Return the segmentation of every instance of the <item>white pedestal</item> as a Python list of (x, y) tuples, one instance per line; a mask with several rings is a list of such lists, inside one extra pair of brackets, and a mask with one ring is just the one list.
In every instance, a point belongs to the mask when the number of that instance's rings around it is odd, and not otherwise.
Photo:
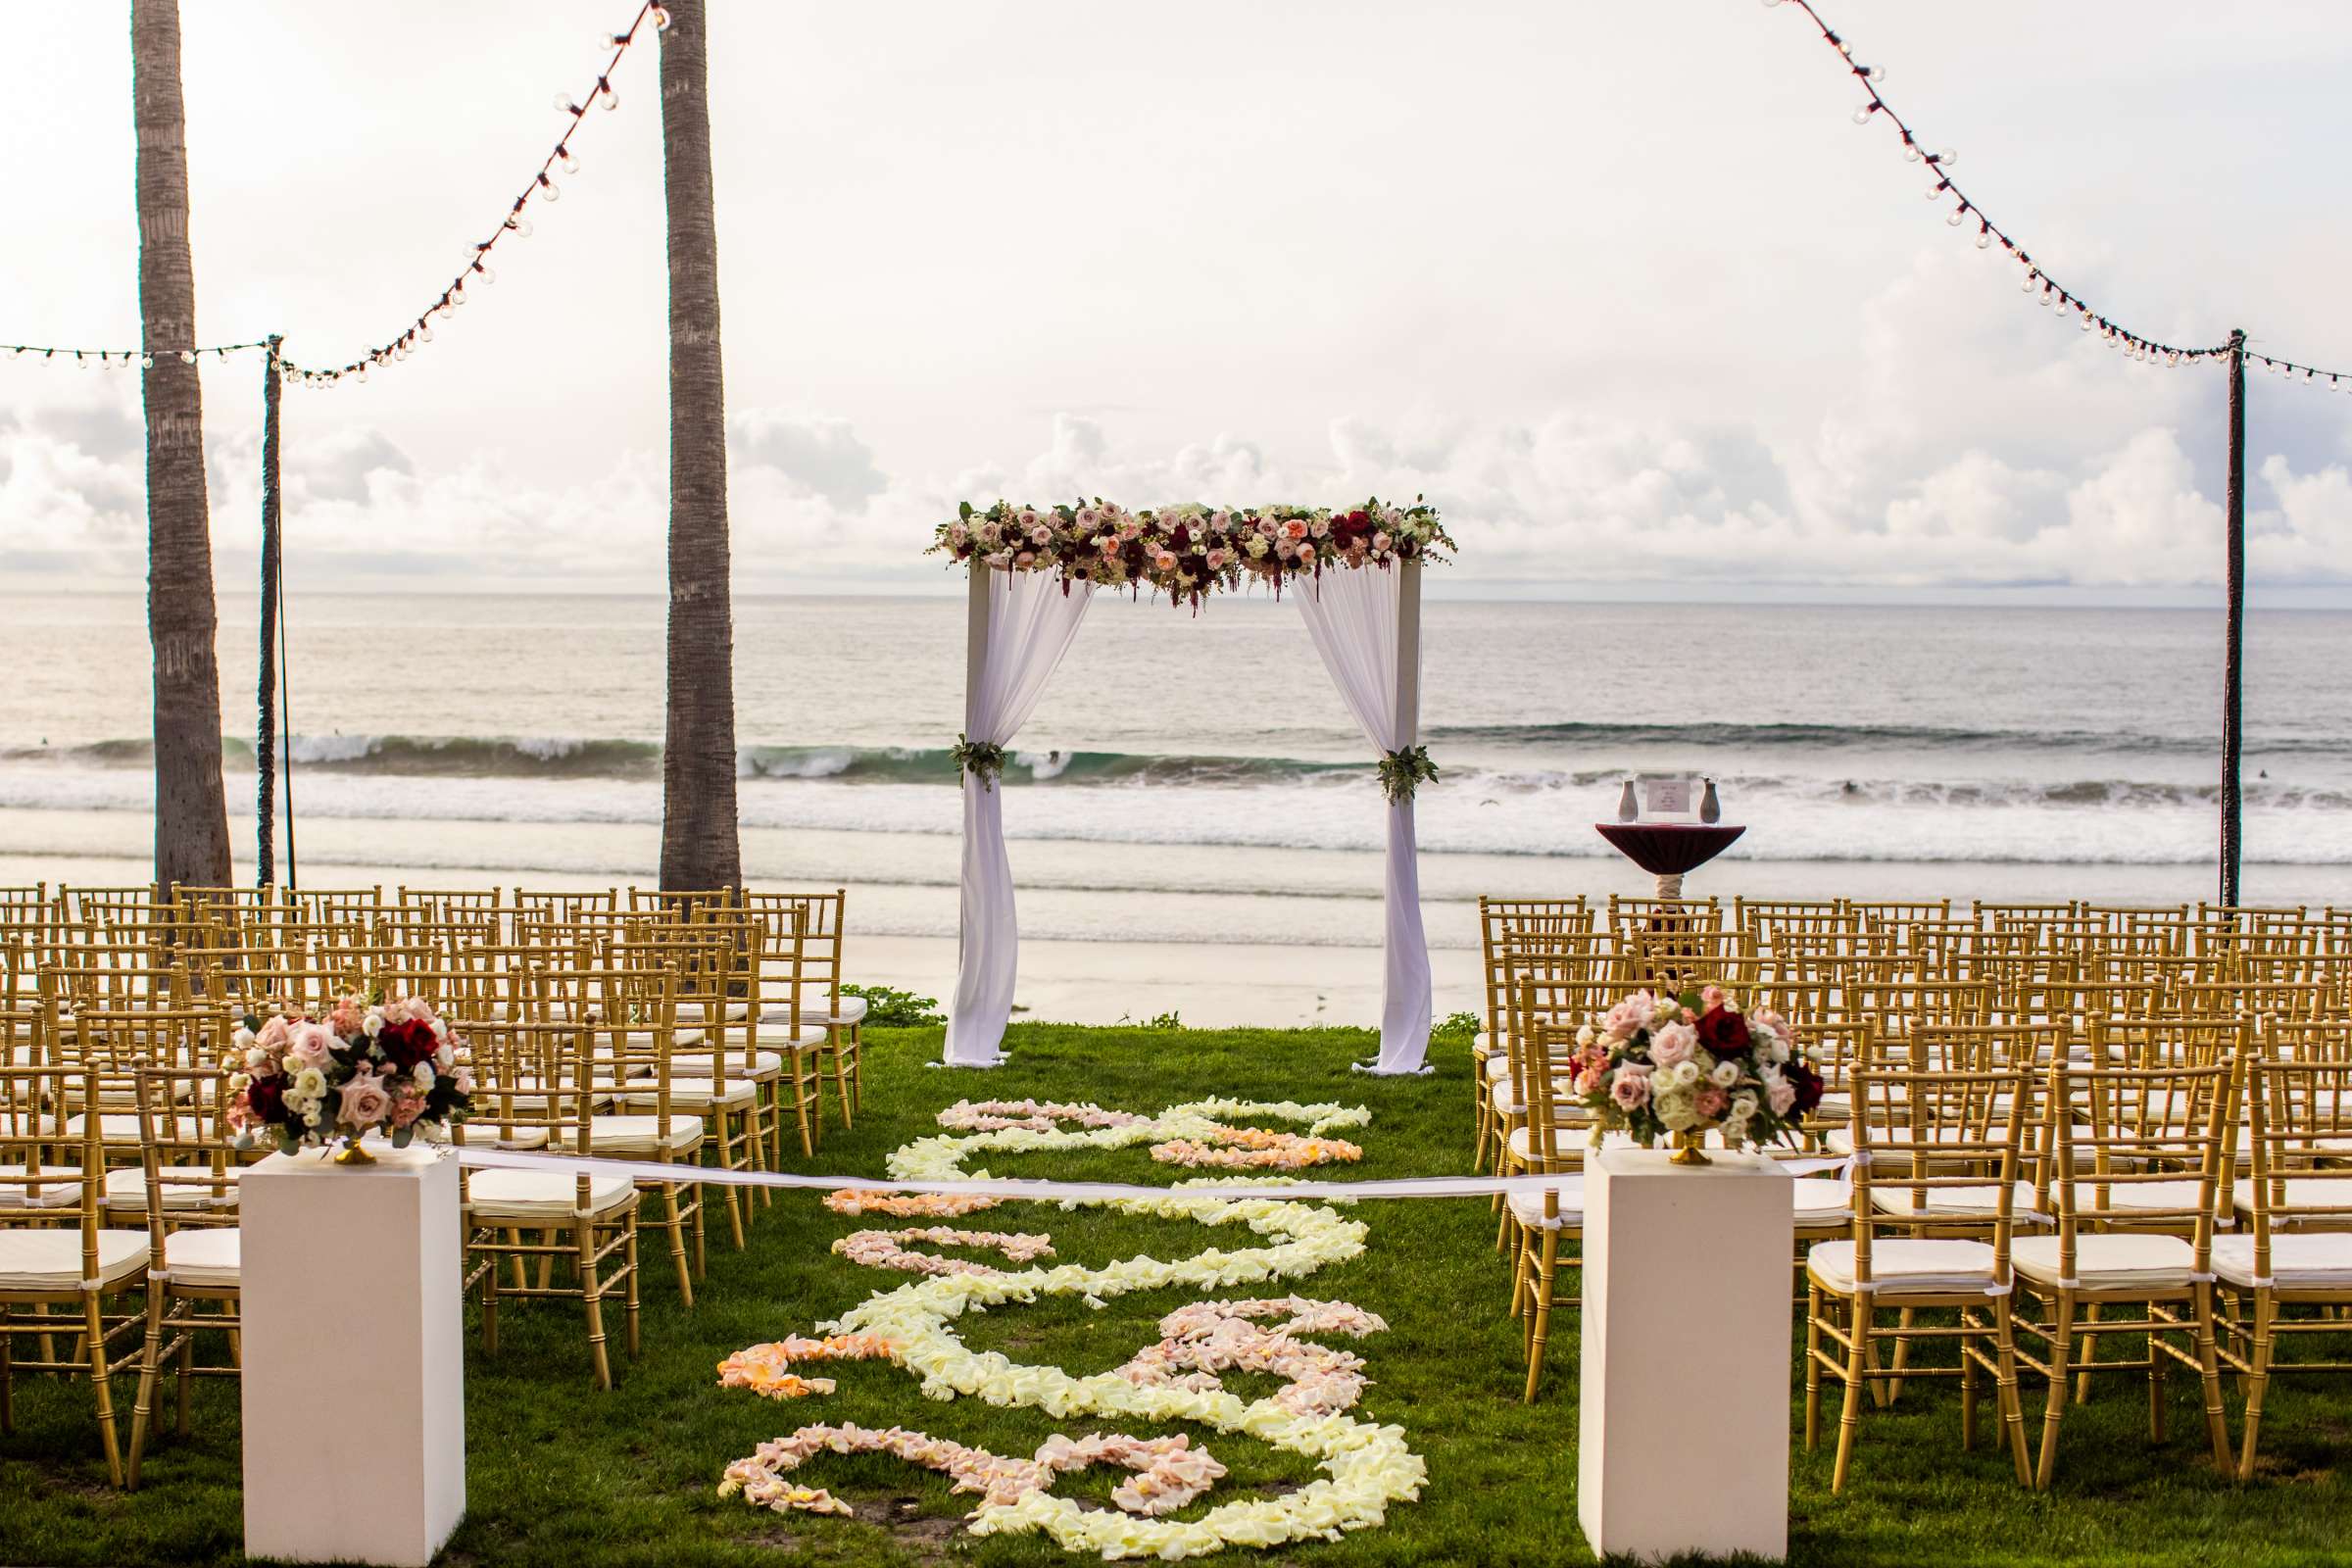
[(1584, 1222), (1579, 1519), (1595, 1552), (1653, 1560), (1684, 1552), (1786, 1557), (1788, 1521), (1793, 1217), (1788, 1176), (1762, 1156), (1714, 1152), (1706, 1167), (1674, 1167), (1665, 1152), (1608, 1149), (1587, 1165)]
[(459, 1192), (457, 1163), (425, 1149), (383, 1150), (369, 1167), (332, 1166), (321, 1152), (270, 1156), (248, 1172), (240, 1186), (244, 1514), (246, 1555), (310, 1562), (342, 1561), (424, 1568), (466, 1511)]

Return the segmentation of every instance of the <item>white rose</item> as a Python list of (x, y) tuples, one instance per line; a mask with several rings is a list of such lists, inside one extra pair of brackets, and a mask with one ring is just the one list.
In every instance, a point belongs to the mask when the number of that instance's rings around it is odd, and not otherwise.
[(1718, 1062), (1707, 1076), (1713, 1085), (1728, 1090), (1738, 1083), (1740, 1077), (1740, 1069), (1737, 1061), (1726, 1060)]
[(371, 1040), (381, 1031), (385, 1022), (384, 1012), (379, 1008), (370, 1008), (365, 1015), (363, 1022), (363, 1031)]

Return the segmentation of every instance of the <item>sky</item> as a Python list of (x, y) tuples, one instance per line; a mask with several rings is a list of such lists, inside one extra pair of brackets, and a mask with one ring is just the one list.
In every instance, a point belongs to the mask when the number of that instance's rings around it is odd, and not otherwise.
[[(963, 0), (816, 7), (712, 0), (710, 74), (737, 589), (746, 593), (952, 590), (929, 537), (960, 499), (1325, 504), (1425, 493), (1461, 546), (1434, 593), (2207, 602), (2223, 568), (2224, 375), (2133, 364), (2033, 303), (2015, 267), (1948, 225), (1885, 124), (1855, 125), (1856, 86), (1793, 7), (1721, 0), (1602, 6), (1584, 0), (1199, 0), (1177, 7)], [(2332, 0), (2219, 8), (2182, 3), (1825, 0), (1822, 8), (1991, 216), (2102, 311), (2160, 340), (2207, 344), (2242, 325), (2258, 349), (2352, 369), (2352, 296), (2340, 286), (2352, 223), (2327, 153), (2342, 145), (2352, 22)], [(285, 396), (288, 571), (293, 587), (660, 589), (666, 510), (664, 235), (655, 50), (639, 48), (571, 144), (582, 165), (429, 346), (366, 382)], [(631, 0), (417, 0), (398, 8), (204, 0), (182, 6), (199, 334), (210, 343), (283, 332), (296, 362), (338, 364), (414, 320), (540, 163)], [(81, 3), (11, 7), (0, 93), (0, 340), (119, 348), (139, 341), (126, 7)], [(145, 570), (137, 373), (0, 358), (0, 587), (135, 590)], [(2352, 604), (2352, 399), (2254, 375), (2248, 384), (2248, 557), (2257, 605)], [(259, 514), (260, 362), (248, 354), (204, 368), (215, 553), (224, 591), (252, 582)]]

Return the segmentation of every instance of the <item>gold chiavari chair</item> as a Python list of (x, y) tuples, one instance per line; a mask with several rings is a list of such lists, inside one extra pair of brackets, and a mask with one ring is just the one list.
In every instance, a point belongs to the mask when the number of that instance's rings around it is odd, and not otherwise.
[[(632, 1360), (639, 1352), (639, 1188), (628, 1177), (578, 1172), (461, 1167), (468, 1264), (466, 1288), (480, 1286), (484, 1348), (497, 1353), (502, 1301), (558, 1298), (582, 1300), (593, 1372), (600, 1389), (613, 1384), (603, 1304), (616, 1290), (622, 1297), (624, 1348)], [(609, 1088), (592, 1048), (593, 1031), (582, 1021), (533, 1022), (499, 1020), (468, 1023), (478, 1105), (504, 1148), (537, 1148), (553, 1142), (585, 1155), (613, 1152), (598, 1147), (595, 1128)], [(554, 1264), (567, 1263), (568, 1283), (556, 1282)], [(502, 1264), (512, 1269), (512, 1280), (502, 1279)]]
[(2214, 1242), (2213, 1270), (2226, 1311), (2217, 1321), (2222, 1361), (2244, 1380), (2245, 1401), (2236, 1462), (2240, 1481), (2253, 1478), (2269, 1383), (2278, 1373), (2306, 1375), (2352, 1372), (2352, 1362), (2319, 1358), (2282, 1361), (2277, 1355), (2281, 1339), (2342, 1334), (2344, 1310), (2352, 1304), (2352, 1062), (2285, 1059), (2265, 1039), (2243, 1058), (2252, 1176), (2237, 1202), (2244, 1225)]
[(1480, 897), (1479, 909), (1485, 999), (1484, 1026), (1472, 1041), (1475, 1130), (1473, 1168), (1487, 1167), (1489, 1145), (1500, 1138), (1494, 1092), (1495, 1084), (1509, 1082), (1508, 1056), (1502, 1042), (1501, 1018), (1508, 1006), (1505, 950), (1516, 941), (1555, 943), (1564, 954), (1581, 948), (1593, 974), (1613, 974), (1614, 962), (1606, 962), (1598, 940), (1592, 932), (1592, 914), (1583, 899), (1552, 901), (1501, 901)]
[[(153, 1423), (157, 1383), (166, 1364), (176, 1363), (175, 1433), (184, 1439), (189, 1433), (191, 1382), (198, 1375), (238, 1377), (240, 1368), (241, 1234), (237, 1226), (237, 1176), (242, 1168), (230, 1158), (225, 1066), (218, 1062), (206, 1065), (140, 1065), (134, 1075), (141, 1131), (141, 1165), (120, 1174), (136, 1178), (137, 1203), (124, 1206), (111, 1172), (105, 1201), (129, 1224), (143, 1225), (149, 1256), (144, 1342), (134, 1407), (126, 1485), (136, 1489)], [(225, 1362), (205, 1365), (196, 1358), (197, 1335), (210, 1330), (225, 1334), (229, 1350)]]
[(415, 889), (403, 885), (397, 889), (396, 904), (401, 909), (432, 922), (451, 923), (487, 920), (495, 926), (504, 916), (503, 889), (496, 887), (480, 890)]
[[(146, 1232), (103, 1228), (100, 1199), (104, 1164), (97, 1134), (98, 1074), (94, 1068), (73, 1065), (12, 1068), (0, 1076), (0, 1189), (10, 1200), (0, 1200), (0, 1431), (14, 1430), (14, 1379), (23, 1372), (45, 1372), (89, 1378), (111, 1482), (121, 1488), (126, 1480), (112, 1389), (112, 1378), (137, 1360), (138, 1309), (107, 1310), (109, 1299), (144, 1293), (149, 1259)], [(55, 1343), (68, 1332), (75, 1335), (74, 1355), (60, 1359)], [(32, 1340), (33, 1355), (18, 1354), (17, 1346)], [(117, 1342), (128, 1338), (133, 1347), (117, 1354)]]
[(803, 981), (793, 1012), (781, 1017), (772, 1002), (762, 1009), (765, 1027), (821, 1028), (817, 1064), (820, 1078), (830, 1068), (845, 1129), (851, 1126), (862, 1099), (862, 1027), (868, 1011), (865, 998), (841, 994), (846, 927), (846, 890), (838, 888), (829, 893), (753, 893), (747, 896), (750, 910), (778, 919), (787, 908), (801, 911)]
[(1930, 901), (1840, 901), (1850, 916), (1857, 920), (1865, 933), (1880, 938), (1887, 946), (1900, 948), (1904, 927), (1923, 921), (1948, 921), (1952, 918), (1951, 902), (1946, 899)]
[[(1514, 935), (1503, 939), (1501, 987), (1508, 1002), (1501, 1023), (1504, 1074), (1490, 1083), (1495, 1173), (1510, 1174), (1528, 1159), (1526, 1112), (1534, 1094), (1528, 1062), (1534, 1024), (1541, 1022), (1574, 1031), (1615, 1001), (1614, 962), (1577, 936)], [(1506, 1204), (1495, 1204), (1502, 1212), (1496, 1250), (1506, 1250), (1514, 1221)]]
[(612, 913), (618, 909), (618, 896), (615, 890), (536, 891), (519, 888), (514, 890), (513, 908), (516, 917), (559, 923), (572, 922), (589, 913)]
[[(699, 1030), (679, 1030), (666, 1062), (667, 1086), (621, 1084), (616, 1097), (622, 1110), (643, 1111), (655, 1108), (665, 1093), (668, 1107), (704, 1118), (710, 1133), (700, 1148), (721, 1168), (743, 1172), (766, 1167), (760, 1085), (751, 1076), (749, 1005), (735, 1001), (755, 994), (760, 954), (757, 934), (735, 922), (650, 926), (614, 947), (615, 960), (623, 967), (648, 972), (664, 968), (676, 977), (674, 1004), (678, 1016), (700, 1018)], [(721, 1189), (731, 1241), (739, 1250), (745, 1246), (749, 1191), (730, 1185)], [(685, 1043), (701, 1047), (692, 1053), (677, 1049)]]
[[(2049, 1069), (2036, 1205), (2055, 1217), (2055, 1233), (2015, 1238), (2011, 1256), (2019, 1293), (2012, 1306), (2021, 1365), (2043, 1378), (2047, 1390), (2034, 1485), (2049, 1488), (2072, 1371), (2075, 1403), (2088, 1396), (2090, 1375), (2141, 1370), (2147, 1376), (2151, 1441), (2165, 1439), (2165, 1370), (2176, 1362), (2199, 1376), (2210, 1442), (2218, 1464), (2230, 1462), (2216, 1347), (2212, 1261), (2218, 1197), (2228, 1186), (2226, 1136), (2236, 1115), (2236, 1063), (2142, 1068), (2086, 1065), (2059, 1057)], [(2099, 1361), (2099, 1339), (2119, 1335), (2143, 1337), (2147, 1353), (2137, 1359)]]
[[(813, 1154), (822, 1134), (821, 1054), (830, 1025), (812, 1020), (831, 1006), (812, 979), (808, 960), (808, 909), (800, 904), (766, 895), (751, 896), (765, 901), (747, 911), (760, 952), (745, 1041), (747, 1075), (761, 1086), (763, 1118), (769, 1137), (768, 1164), (781, 1169), (784, 1157), (782, 1126), (788, 1102), (796, 1124), (804, 1158)], [(861, 1021), (863, 999), (843, 999), (858, 1002)]]
[[(1574, 1025), (1541, 1017), (1533, 983), (1523, 983), (1518, 1011), (1525, 1020), (1525, 1049), (1520, 1053), (1528, 1094), (1523, 1139), (1511, 1158), (1510, 1173), (1560, 1179), (1538, 1193), (1511, 1193), (1506, 1207), (1519, 1239), (1515, 1250), (1512, 1308), (1523, 1320), (1527, 1373), (1523, 1400), (1533, 1403), (1542, 1378), (1564, 1239), (1572, 1249), (1580, 1249), (1584, 1205), (1583, 1138), (1572, 1126), (1563, 1138), (1557, 1100), (1568, 1093), (1569, 1085), (1553, 1081), (1554, 1068), (1576, 1050)], [(1565, 1266), (1576, 1267), (1579, 1261), (1571, 1256)]]
[(384, 895), (380, 884), (362, 888), (328, 889), (307, 887), (286, 892), (285, 903), (301, 919), (315, 923), (355, 924), (369, 928), (384, 908)]
[[(1978, 1373), (1990, 1372), (2018, 1481), (2029, 1479), (2010, 1315), (2012, 1206), (2022, 1131), (2032, 1121), (2034, 1078), (2027, 1071), (1953, 1073), (1892, 1071), (1866, 1062), (1852, 1074), (1852, 1239), (1817, 1244), (1807, 1252), (1806, 1446), (1818, 1446), (1822, 1381), (1827, 1375), (1844, 1391), (1832, 1491), (1844, 1487), (1866, 1386), (1891, 1402), (1908, 1378), (1955, 1378), (1961, 1383), (1961, 1446), (1974, 1446)], [(1990, 1183), (1997, 1197), (1991, 1213), (1943, 1214), (1933, 1194)], [(1957, 1367), (1909, 1366), (1904, 1351), (1913, 1341), (1956, 1341)], [(1877, 1199), (1882, 1184), (1909, 1189), (1907, 1211), (1892, 1214)], [(1880, 1366), (1876, 1342), (1891, 1336), (1896, 1342), (1893, 1365)], [(1920, 1323), (1922, 1310), (1951, 1310), (1957, 1323)], [(1890, 1334), (1877, 1327), (1879, 1313), (1900, 1311), (1902, 1324)]]
[[(616, 968), (583, 971), (536, 970), (528, 976), (532, 996), (517, 1018), (524, 1022), (572, 1024), (585, 1033), (598, 1092), (612, 1099), (626, 1089), (637, 1105), (595, 1111), (581, 1129), (559, 1128), (554, 1132), (560, 1151), (669, 1164), (697, 1162), (707, 1133), (704, 1118), (672, 1107), (670, 1057), (674, 1048), (677, 974), (666, 966), (659, 970)], [(683, 1305), (693, 1305), (693, 1281), (703, 1276), (706, 1263), (703, 1205), (699, 1185), (664, 1181), (640, 1182), (641, 1190), (658, 1194)]]
[[(145, 1136), (138, 1110), (137, 1071), (142, 1068), (220, 1071), (228, 1063), (236, 1015), (218, 1004), (197, 1004), (185, 1007), (81, 1011), (75, 1048), (80, 1063), (97, 1071), (97, 1119), (102, 1149), (118, 1163), (128, 1166)], [(78, 1138), (84, 1130), (78, 1119), (68, 1120), (67, 1135)], [(111, 1185), (107, 1191), (119, 1198), (126, 1189)]]

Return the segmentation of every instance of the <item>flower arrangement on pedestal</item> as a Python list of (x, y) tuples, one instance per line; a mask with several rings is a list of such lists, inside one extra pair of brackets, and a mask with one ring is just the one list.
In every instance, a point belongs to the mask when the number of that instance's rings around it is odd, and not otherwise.
[(1133, 512), (1099, 499), (1041, 508), (999, 501), (982, 512), (963, 502), (956, 520), (940, 525), (931, 551), (1004, 569), (1059, 571), (1066, 579), (1167, 593), (1171, 601), (1199, 607), (1205, 594), (1258, 578), (1279, 591), (1284, 579), (1339, 566), (1387, 566), (1396, 562), (1436, 558), (1437, 550), (1453, 548), (1433, 508), (1417, 500), (1410, 508), (1385, 505), (1374, 499), (1352, 509), (1174, 507)]
[(394, 1148), (406, 1148), (420, 1131), (437, 1141), (470, 1114), (471, 1069), (455, 1060), (459, 1039), (426, 1000), (407, 999), (372, 1004), (359, 997), (343, 997), (321, 1018), (291, 1008), (266, 1019), (249, 1015), (235, 1035), (226, 1116), (240, 1150), (270, 1142), (283, 1154), (343, 1140), (345, 1162), (367, 1163), (361, 1141), (370, 1130), (383, 1130)]
[(1607, 1132), (1622, 1130), (1647, 1143), (1678, 1139), (1677, 1163), (1706, 1163), (1700, 1146), (1711, 1131), (1734, 1149), (1794, 1140), (1803, 1116), (1820, 1103), (1824, 1081), (1785, 1019), (1767, 1007), (1746, 1014), (1722, 988), (1710, 985), (1678, 997), (1642, 990), (1625, 998), (1578, 1030), (1576, 1052), (1567, 1064), (1575, 1097), (1593, 1112), (1595, 1147)]

